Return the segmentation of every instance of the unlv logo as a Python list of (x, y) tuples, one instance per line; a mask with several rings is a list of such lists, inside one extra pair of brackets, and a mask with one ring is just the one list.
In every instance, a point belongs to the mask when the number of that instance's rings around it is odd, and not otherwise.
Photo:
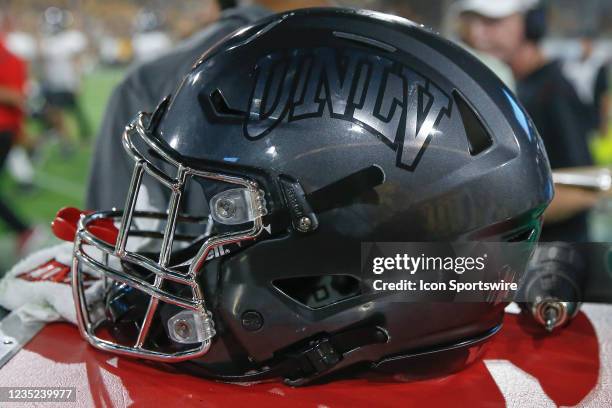
[(354, 50), (341, 51), (328, 48), (317, 48), (309, 50), (293, 50), (289, 53), (274, 53), (259, 59), (255, 69), (256, 81), (250, 98), (248, 114), (244, 129), (247, 138), (255, 140), (264, 136), (285, 119), (289, 122), (325, 116), (357, 123), (397, 152), (396, 166), (410, 170), (414, 170), (441, 119), (450, 115), (452, 99), (428, 79), (392, 60)]

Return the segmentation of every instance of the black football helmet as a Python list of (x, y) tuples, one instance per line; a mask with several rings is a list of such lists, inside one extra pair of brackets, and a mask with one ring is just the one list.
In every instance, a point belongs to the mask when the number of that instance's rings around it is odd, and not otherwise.
[[(275, 15), (234, 34), (200, 57), (175, 93), (164, 100), (152, 114), (142, 113), (126, 129), (122, 142), (136, 163), (124, 211), (94, 212), (81, 218), (75, 240), (74, 293), (81, 333), (95, 347), (129, 356), (174, 363), (201, 376), (228, 381), (251, 381), (280, 377), (296, 385), (359, 367), (394, 373), (461, 367), (501, 325), (504, 304), (401, 302), (407, 294), (377, 293), (360, 283), (360, 242), (453, 241), (537, 241), (542, 214), (554, 194), (549, 165), (538, 134), (515, 97), (490, 70), (465, 51), (428, 30), (402, 18), (367, 11), (327, 8), (301, 10)], [(156, 212), (139, 209), (138, 201), (155, 195), (168, 200), (168, 207)], [(104, 278), (101, 301), (91, 300), (84, 283), (91, 276)], [(111, 219), (121, 220), (117, 236), (109, 232)]]

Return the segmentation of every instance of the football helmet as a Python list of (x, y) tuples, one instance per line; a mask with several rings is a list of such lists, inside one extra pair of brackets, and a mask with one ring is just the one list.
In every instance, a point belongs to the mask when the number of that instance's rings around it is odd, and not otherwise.
[[(404, 19), (368, 11), (326, 8), (301, 10), (275, 15), (232, 35), (200, 57), (173, 95), (167, 97), (152, 114), (142, 113), (126, 128), (122, 143), (135, 162), (125, 209), (89, 213), (81, 216), (75, 238), (73, 287), (81, 334), (96, 348), (129, 356), (179, 364), (183, 369), (210, 378), (229, 381), (251, 381), (280, 377), (297, 386), (358, 366), (394, 373), (445, 368), (456, 369), (472, 359), (474, 352), (501, 326), (504, 304), (478, 303), (401, 302), (394, 293), (376, 293), (360, 284), (360, 242), (452, 241), (537, 241), (542, 214), (554, 194), (549, 164), (536, 129), (510, 90), (473, 56), (429, 30)], [(103, 278), (103, 303), (88, 301), (83, 283), (89, 275)], [(143, 198), (167, 199), (167, 207), (157, 211), (138, 207)]]

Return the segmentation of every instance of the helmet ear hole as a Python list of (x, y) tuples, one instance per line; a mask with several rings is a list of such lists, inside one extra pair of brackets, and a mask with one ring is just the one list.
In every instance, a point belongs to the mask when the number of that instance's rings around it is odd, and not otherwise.
[(273, 281), (274, 287), (293, 300), (307, 307), (314, 309), (322, 308), (356, 296), (361, 295), (360, 281), (352, 275), (320, 275), (318, 276), (311, 276), (280, 279)]

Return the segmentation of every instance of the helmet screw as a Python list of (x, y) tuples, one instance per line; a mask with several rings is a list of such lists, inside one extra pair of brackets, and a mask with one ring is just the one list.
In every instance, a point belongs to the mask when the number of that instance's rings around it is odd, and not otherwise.
[(184, 320), (177, 320), (174, 326), (174, 330), (177, 335), (182, 338), (188, 338), (190, 334), (190, 327), (188, 323)]
[(236, 212), (236, 206), (234, 201), (227, 198), (219, 200), (216, 204), (216, 211), (219, 216), (223, 218), (230, 218), (234, 216)]
[(241, 319), (241, 323), (245, 330), (250, 331), (256, 331), (260, 329), (263, 325), (263, 317), (259, 312), (251, 310), (252, 311), (247, 311), (243, 313)]
[(301, 232), (305, 232), (309, 231), (312, 225), (312, 221), (307, 217), (301, 217), (298, 223), (298, 227), (297, 229)]

